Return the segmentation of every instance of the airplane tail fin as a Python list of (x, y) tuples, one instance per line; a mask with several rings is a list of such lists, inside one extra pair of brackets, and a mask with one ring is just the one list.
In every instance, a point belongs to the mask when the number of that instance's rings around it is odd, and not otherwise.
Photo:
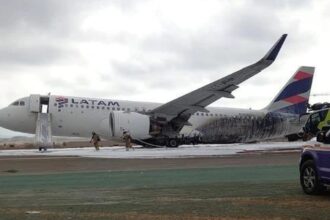
[(309, 100), (310, 93), (314, 72), (315, 68), (313, 67), (301, 66), (295, 73), (273, 100), (265, 109), (272, 112), (282, 112), (296, 114), (302, 114), (306, 113)]

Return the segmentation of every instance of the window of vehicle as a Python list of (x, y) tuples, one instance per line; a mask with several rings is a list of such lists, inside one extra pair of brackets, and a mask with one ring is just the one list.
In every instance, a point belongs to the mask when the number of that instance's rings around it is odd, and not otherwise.
[(320, 121), (320, 115), (317, 113), (313, 114), (311, 116), (311, 123), (314, 124), (314, 125), (319, 123)]
[(320, 120), (321, 121), (323, 121), (325, 118), (328, 112), (328, 110), (324, 110), (326, 111), (321, 111), (319, 112)]
[(19, 104), (20, 106), (24, 106), (25, 104), (25, 102), (24, 101), (20, 101)]

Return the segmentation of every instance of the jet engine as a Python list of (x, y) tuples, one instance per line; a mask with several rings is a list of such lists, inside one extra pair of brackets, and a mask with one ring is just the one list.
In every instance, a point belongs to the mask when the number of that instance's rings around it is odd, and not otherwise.
[(150, 117), (146, 115), (141, 114), (134, 112), (123, 112), (115, 111), (110, 113), (110, 126), (113, 138), (114, 137), (120, 137), (123, 135), (123, 131), (125, 130), (129, 132), (133, 139), (143, 139), (150, 138)]

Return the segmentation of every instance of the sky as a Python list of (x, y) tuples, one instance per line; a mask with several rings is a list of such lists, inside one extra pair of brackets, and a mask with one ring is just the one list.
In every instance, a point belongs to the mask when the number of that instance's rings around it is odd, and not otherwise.
[[(221, 99), (211, 105), (216, 106), (259, 109), (266, 106), (289, 79), (300, 65), (316, 66), (312, 94), (330, 94), (329, 82), (330, 16), (330, 2), (325, 0), (312, 1), (304, 0), (216, 0), (69, 0), (0, 0), (0, 89), (0, 107), (4, 107), (19, 98), (33, 94), (51, 94), (165, 103), (255, 62), (263, 56), (283, 33), (287, 33), (288, 37), (276, 61), (267, 69), (243, 83), (233, 93), (236, 99)], [(329, 101), (329, 96), (311, 96), (310, 103)]]

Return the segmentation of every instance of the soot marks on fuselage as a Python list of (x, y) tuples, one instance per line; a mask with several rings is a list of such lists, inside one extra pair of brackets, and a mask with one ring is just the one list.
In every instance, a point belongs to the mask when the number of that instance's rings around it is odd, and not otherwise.
[(287, 129), (288, 120), (290, 120), (289, 116), (279, 113), (270, 112), (263, 114), (257, 115), (245, 114), (241, 114), (233, 116), (224, 116), (208, 123), (196, 129), (203, 134), (203, 141), (211, 143), (214, 142), (228, 143), (241, 142), (249, 142), (277, 137), (279, 137), (285, 133)]

